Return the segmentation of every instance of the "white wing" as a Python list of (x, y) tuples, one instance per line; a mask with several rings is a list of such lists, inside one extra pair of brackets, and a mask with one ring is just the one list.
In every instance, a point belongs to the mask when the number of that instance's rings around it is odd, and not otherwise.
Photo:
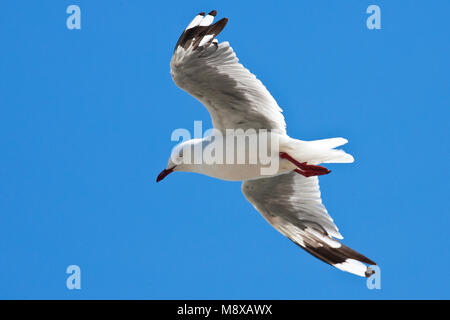
[(170, 63), (172, 76), (175, 83), (204, 104), (210, 113), (214, 127), (219, 130), (232, 129), (270, 129), (285, 133), (286, 124), (280, 108), (274, 99), (262, 83), (240, 63), (228, 42), (218, 43), (215, 36), (221, 32), (229, 19), (224, 18), (212, 25), (211, 24), (217, 12), (213, 11), (205, 17), (202, 12), (190, 23), (179, 39)]
[(329, 215), (321, 200), (319, 186), (317, 177), (311, 177), (307, 178), (294, 172), (276, 176), (246, 181), (242, 184), (242, 190), (245, 196), (253, 205), (274, 228), (311, 254), (325, 262), (345, 271), (361, 276), (370, 276), (374, 272), (365, 264), (375, 265), (374, 262), (350, 248), (342, 244), (334, 238), (342, 239), (338, 229)]

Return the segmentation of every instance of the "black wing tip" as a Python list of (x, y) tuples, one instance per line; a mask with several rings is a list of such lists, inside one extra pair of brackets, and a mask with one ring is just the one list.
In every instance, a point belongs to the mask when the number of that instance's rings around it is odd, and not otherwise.
[(211, 26), (210, 32), (207, 32), (213, 34), (216, 36), (223, 30), (228, 22), (228, 18), (223, 18), (221, 19)]
[[(209, 35), (213, 35), (213, 37), (208, 43), (208, 45), (212, 43), (212, 41), (225, 27), (228, 22), (228, 18), (222, 18), (213, 24), (208, 26), (204, 26), (198, 25), (185, 30), (180, 37), (177, 42), (175, 46), (174, 51), (179, 47), (186, 49), (191, 45), (195, 51), (198, 47), (200, 42), (204, 36)], [(215, 17), (218, 11), (214, 10), (207, 14), (214, 17)], [(200, 12), (198, 15), (205, 17), (205, 12)]]
[[(366, 271), (365, 273), (365, 277), (367, 277), (367, 278), (375, 274), (376, 273), (375, 270), (374, 270), (369, 266)], [(375, 263), (372, 265), (376, 265)]]
[(362, 254), (347, 246), (343, 244), (341, 244), (341, 252), (349, 258), (354, 259), (369, 265), (376, 265), (376, 263)]
[(376, 265), (376, 263), (371, 260), (358, 252), (348, 247), (341, 243), (341, 246), (337, 248), (330, 247), (323, 244), (322, 246), (316, 247), (305, 244), (306, 245), (300, 245), (294, 241), (298, 245), (303, 249), (320, 260), (330, 265), (335, 266), (344, 263), (349, 259), (352, 259), (368, 265), (366, 270), (364, 274), (368, 278), (376, 272), (370, 268), (370, 265)]

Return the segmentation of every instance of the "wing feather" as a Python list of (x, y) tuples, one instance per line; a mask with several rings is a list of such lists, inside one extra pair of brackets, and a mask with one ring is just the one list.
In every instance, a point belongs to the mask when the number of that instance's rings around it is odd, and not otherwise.
[(343, 239), (337, 228), (321, 201), (319, 186), (317, 177), (307, 178), (293, 172), (271, 177), (244, 181), (242, 188), (244, 195), (272, 226), (302, 248), (317, 258), (342, 270), (361, 276), (370, 276), (373, 272), (367, 265), (376, 265), (373, 261), (341, 243), (336, 239)]
[(177, 86), (186, 91), (204, 104), (210, 113), (214, 127), (223, 131), (227, 129), (262, 129), (275, 130), (285, 133), (286, 124), (281, 109), (263, 84), (247, 69), (240, 63), (235, 53), (228, 42), (219, 43), (214, 39), (223, 29), (227, 23), (228, 19), (224, 18), (212, 25), (212, 19), (216, 14), (214, 10), (201, 20), (203, 13), (199, 14), (189, 25), (178, 41), (170, 64), (172, 77)]

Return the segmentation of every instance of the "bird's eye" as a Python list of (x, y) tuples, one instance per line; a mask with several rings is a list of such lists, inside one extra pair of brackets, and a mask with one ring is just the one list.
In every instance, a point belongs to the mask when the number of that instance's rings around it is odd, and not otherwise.
[(183, 156), (183, 150), (181, 150), (178, 155), (179, 158), (182, 158)]

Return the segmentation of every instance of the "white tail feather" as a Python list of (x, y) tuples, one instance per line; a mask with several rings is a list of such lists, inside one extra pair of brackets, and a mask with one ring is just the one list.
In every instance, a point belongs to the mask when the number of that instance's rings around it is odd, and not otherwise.
[(329, 138), (331, 139), (326, 139), (311, 141), (304, 141), (292, 139), (289, 144), (288, 149), (291, 149), (287, 152), (297, 160), (301, 162), (307, 162), (308, 164), (333, 163), (350, 163), (354, 162), (353, 156), (340, 149), (333, 149), (339, 146), (346, 144), (348, 141), (343, 138)]
[(318, 140), (312, 141), (309, 142), (316, 144), (318, 146), (323, 146), (324, 148), (328, 148), (332, 149), (345, 144), (349, 141), (348, 140), (344, 138), (339, 137), (337, 138), (331, 138)]
[(323, 161), (323, 163), (353, 163), (355, 158), (351, 155), (342, 150), (339, 150), (333, 149), (329, 151), (328, 159)]

